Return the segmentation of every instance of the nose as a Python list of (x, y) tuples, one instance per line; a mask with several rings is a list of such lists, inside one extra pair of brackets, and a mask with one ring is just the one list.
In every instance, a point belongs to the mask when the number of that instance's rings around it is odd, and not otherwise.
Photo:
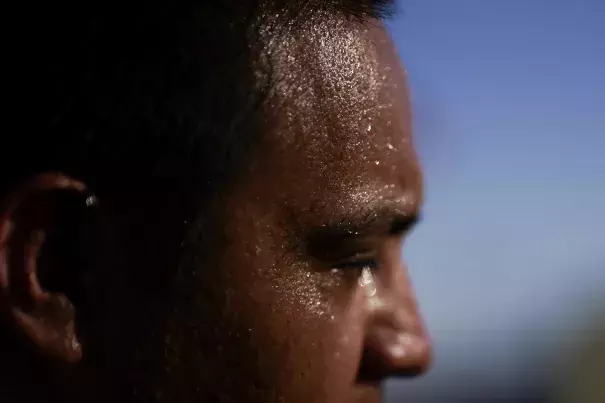
[[(401, 267), (391, 275), (391, 281), (385, 281), (379, 282), (377, 278), (374, 285), (370, 285), (371, 291), (367, 298), (368, 311), (365, 340), (359, 377), (366, 381), (379, 381), (387, 377), (414, 377), (425, 373), (429, 368), (432, 354), (429, 339), (419, 314), (412, 289), (405, 272)], [(364, 287), (368, 287), (369, 281), (366, 276)]]

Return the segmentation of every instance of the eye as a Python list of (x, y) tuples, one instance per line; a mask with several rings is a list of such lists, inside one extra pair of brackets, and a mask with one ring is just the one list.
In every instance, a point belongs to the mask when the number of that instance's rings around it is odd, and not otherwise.
[(376, 258), (365, 258), (361, 259), (354, 259), (337, 263), (333, 265), (333, 269), (346, 270), (361, 270), (365, 268), (369, 268), (369, 269), (373, 270), (377, 269), (378, 264)]

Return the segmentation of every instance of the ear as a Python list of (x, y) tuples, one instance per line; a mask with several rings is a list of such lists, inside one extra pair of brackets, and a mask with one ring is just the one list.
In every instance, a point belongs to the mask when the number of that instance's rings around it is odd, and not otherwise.
[[(81, 347), (76, 334), (75, 311), (73, 305), (66, 295), (46, 290), (40, 282), (41, 252), (49, 232), (61, 225), (65, 215), (59, 214), (61, 199), (56, 197), (57, 193), (66, 194), (82, 203), (84, 207), (93, 200), (83, 183), (61, 174), (49, 173), (31, 178), (6, 197), (0, 207), (0, 312), (9, 326), (13, 328), (40, 353), (68, 363), (78, 362), (82, 356)], [(59, 272), (64, 269), (60, 259), (53, 259), (52, 272)]]

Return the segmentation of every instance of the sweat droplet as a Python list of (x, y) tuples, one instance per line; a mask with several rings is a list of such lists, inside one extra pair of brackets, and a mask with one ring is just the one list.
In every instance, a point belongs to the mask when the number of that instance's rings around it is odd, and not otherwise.
[(92, 195), (88, 197), (85, 202), (87, 207), (90, 207), (96, 204), (97, 203), (97, 199), (96, 196)]
[(372, 272), (369, 267), (363, 267), (361, 278), (359, 279), (359, 283), (364, 289), (367, 297), (371, 298), (375, 296), (377, 291), (376, 286)]

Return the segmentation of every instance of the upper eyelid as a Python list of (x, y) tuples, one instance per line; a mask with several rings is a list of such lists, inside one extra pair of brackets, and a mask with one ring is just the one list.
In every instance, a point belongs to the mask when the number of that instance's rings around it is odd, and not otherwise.
[(323, 232), (323, 236), (331, 238), (352, 238), (357, 237), (361, 238), (380, 237), (404, 234), (409, 231), (418, 224), (422, 217), (420, 212), (416, 213), (407, 214), (389, 211), (382, 214), (375, 212), (370, 212), (345, 219), (341, 219), (331, 223), (327, 223), (310, 231), (320, 234)]
[(343, 264), (348, 262), (363, 261), (376, 261), (378, 258), (377, 251), (373, 250), (363, 251), (364, 252), (355, 253), (333, 259), (331, 264), (336, 265)]

